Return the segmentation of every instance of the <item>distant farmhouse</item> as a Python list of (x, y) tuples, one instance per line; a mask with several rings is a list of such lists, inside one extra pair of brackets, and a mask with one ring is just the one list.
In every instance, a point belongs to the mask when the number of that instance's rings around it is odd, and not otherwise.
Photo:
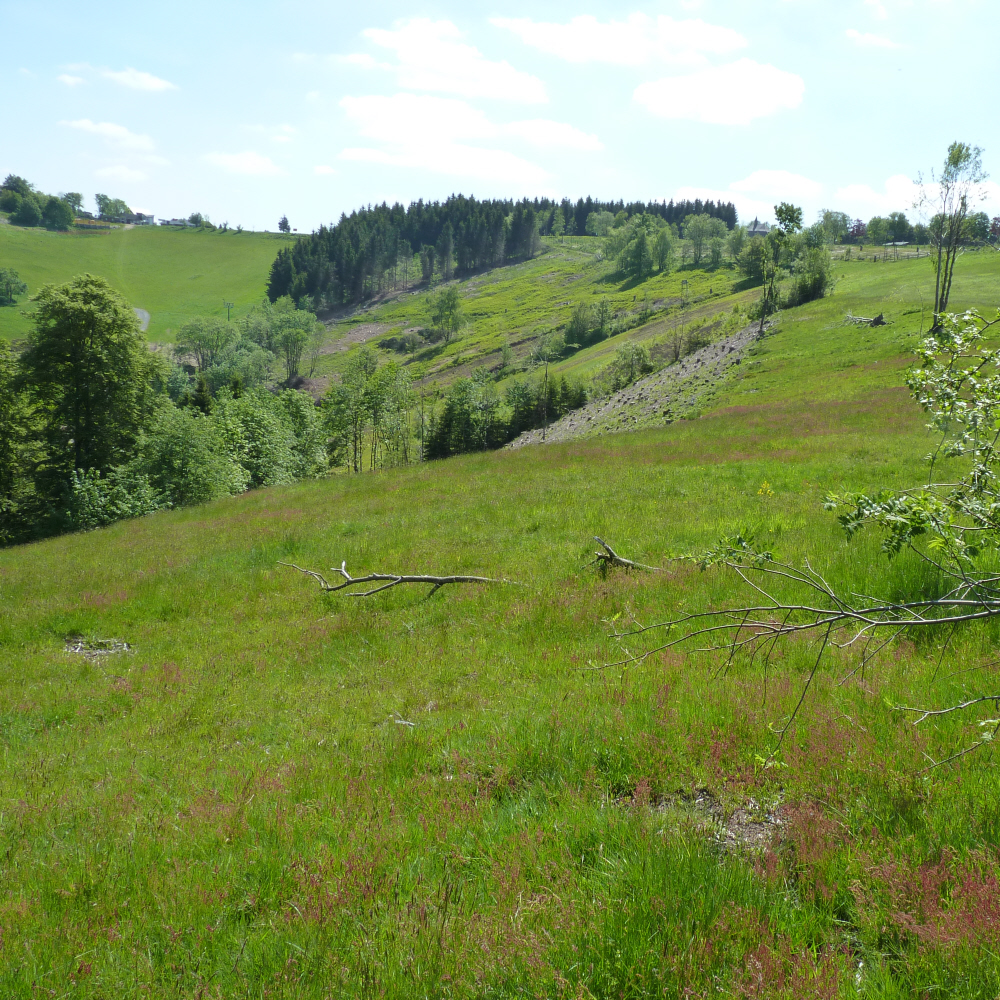
[(747, 227), (747, 235), (752, 237), (757, 236), (766, 237), (770, 231), (770, 226), (766, 223), (759, 222), (759, 221), (756, 217), (753, 222)]
[[(130, 212), (119, 215), (111, 216), (100, 215), (96, 217), (101, 223), (111, 223), (131, 225), (155, 225), (155, 220), (154, 216), (141, 213), (134, 213)], [(93, 213), (82, 211), (77, 213), (77, 218), (81, 220), (95, 220)]]
[(160, 226), (169, 226), (186, 227), (194, 225), (186, 219), (175, 219), (177, 218), (168, 220), (160, 219)]

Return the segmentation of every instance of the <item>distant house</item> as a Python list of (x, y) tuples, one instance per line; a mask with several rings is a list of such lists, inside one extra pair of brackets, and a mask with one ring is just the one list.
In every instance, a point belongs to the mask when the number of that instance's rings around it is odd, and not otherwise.
[(120, 224), (133, 225), (154, 225), (154, 216), (148, 215), (141, 213), (130, 213), (132, 212), (117, 216), (101, 216), (102, 221)]
[(759, 222), (759, 220), (755, 218), (753, 222), (747, 227), (747, 235), (752, 237), (757, 236), (766, 237), (769, 233), (771, 227), (765, 222)]
[(168, 220), (161, 219), (160, 224), (162, 226), (171, 226), (186, 227), (192, 225), (185, 219), (175, 219), (177, 218)]

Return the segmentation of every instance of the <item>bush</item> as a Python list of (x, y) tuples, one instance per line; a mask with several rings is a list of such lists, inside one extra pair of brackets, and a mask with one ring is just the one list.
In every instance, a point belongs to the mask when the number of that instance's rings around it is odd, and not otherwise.
[(189, 408), (181, 409), (167, 403), (155, 414), (151, 429), (140, 441), (136, 470), (146, 476), (154, 489), (174, 507), (200, 503), (241, 492), (247, 488), (250, 476), (230, 455), (217, 421)]
[(570, 344), (583, 345), (588, 344), (593, 322), (592, 308), (585, 302), (579, 302), (575, 308), (567, 327), (567, 338)]
[(90, 530), (122, 520), (139, 517), (170, 506), (169, 501), (153, 487), (148, 478), (131, 465), (110, 470), (103, 478), (97, 470), (75, 470), (71, 475), (66, 513), (67, 524), (70, 530)]
[(22, 196), (12, 189), (4, 189), (0, 190), (0, 211), (11, 213), (16, 213), (20, 207), (22, 202)]
[(293, 470), (293, 435), (275, 398), (265, 391), (246, 392), (237, 398), (226, 392), (220, 394), (214, 415), (232, 458), (238, 463), (245, 474), (249, 488), (291, 483), (296, 479)]
[(759, 237), (753, 237), (745, 241), (735, 260), (738, 268), (751, 282), (763, 282), (764, 270), (767, 257), (767, 249), (764, 244), (764, 240)]
[(62, 198), (50, 197), (46, 203), (42, 215), (42, 220), (47, 228), (55, 230), (67, 230), (73, 224), (74, 218), (73, 210)]
[(29, 196), (21, 199), (20, 204), (16, 210), (11, 214), (11, 222), (20, 226), (31, 227), (38, 226), (42, 220), (42, 212), (37, 202), (33, 196)]
[(823, 248), (814, 248), (807, 251), (797, 262), (796, 273), (790, 290), (786, 298), (785, 305), (791, 307), (821, 298), (825, 295), (831, 283), (831, 262), (829, 252)]
[(213, 363), (204, 370), (205, 379), (211, 391), (215, 394), (227, 387), (231, 387), (236, 379), (245, 390), (264, 386), (269, 378), (274, 355), (253, 342), (244, 338), (240, 339), (229, 345), (218, 354)]
[(631, 384), (654, 369), (649, 350), (646, 344), (638, 344), (632, 341), (628, 341), (617, 348), (614, 361), (594, 376), (594, 389), (596, 394), (601, 395), (617, 391)]

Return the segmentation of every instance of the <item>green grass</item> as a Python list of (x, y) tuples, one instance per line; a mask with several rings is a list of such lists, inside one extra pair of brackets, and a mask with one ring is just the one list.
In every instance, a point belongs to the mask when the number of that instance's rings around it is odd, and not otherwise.
[[(714, 270), (689, 265), (667, 274), (656, 274), (642, 283), (620, 280), (612, 263), (600, 257), (602, 241), (592, 237), (572, 237), (564, 241), (545, 237), (541, 253), (534, 259), (456, 280), (464, 301), (465, 325), (459, 336), (448, 345), (429, 343), (413, 354), (396, 356), (420, 383), (443, 387), (479, 365), (499, 366), (502, 344), (509, 343), (522, 363), (538, 337), (566, 324), (580, 301), (595, 306), (605, 297), (615, 313), (637, 312), (645, 298), (655, 313), (655, 321), (574, 353), (555, 366), (556, 373), (586, 379), (609, 362), (624, 339), (653, 340), (675, 326), (700, 325), (716, 314), (748, 303), (757, 292), (733, 290), (740, 277), (730, 265)], [(366, 339), (374, 344), (413, 329), (431, 328), (434, 301), (442, 286), (437, 280), (430, 288), (422, 284), (403, 294), (390, 295), (388, 300), (355, 312), (331, 324), (331, 342), (345, 338), (352, 348), (359, 329), (371, 331)], [(347, 355), (339, 351), (326, 356), (320, 370), (326, 375), (338, 371)]]
[[(901, 263), (870, 271), (846, 264), (835, 296), (785, 314), (705, 417), (653, 430), (277, 488), (0, 553), (0, 957), (0, 996), (101, 998), (220, 997), (991, 997), (1000, 990), (996, 890), (1000, 805), (995, 759), (985, 752), (921, 776), (925, 762), (969, 741), (977, 719), (950, 716), (916, 730), (886, 708), (893, 703), (948, 703), (988, 686), (997, 635), (985, 628), (962, 634), (938, 666), (938, 644), (897, 643), (860, 680), (839, 684), (853, 662), (847, 652), (830, 654), (775, 770), (757, 766), (796, 700), (816, 649), (791, 642), (763, 672), (742, 662), (721, 678), (713, 655), (665, 653), (628, 670), (585, 670), (616, 656), (606, 621), (630, 613), (643, 622), (746, 598), (728, 574), (674, 563), (666, 574), (599, 574), (586, 566), (597, 534), (631, 557), (656, 564), (743, 529), (792, 561), (807, 555), (837, 587), (891, 595), (934, 587), (918, 563), (884, 560), (870, 535), (848, 543), (819, 503), (826, 490), (902, 487), (922, 478), (928, 442), (921, 415), (901, 388), (905, 354), (918, 333), (922, 271)], [(516, 583), (424, 593), (403, 587), (368, 600), (328, 597), (278, 560), (319, 568), (487, 573)], [(999, 266), (986, 256), (960, 261), (954, 305), (991, 305)], [(762, 820), (770, 810), (783, 820), (758, 850), (720, 846), (733, 815)], [(69, 635), (127, 639), (134, 652), (92, 663), (62, 650)], [(846, 309), (867, 314), (884, 306), (890, 327), (861, 331), (842, 323)]]
[[(29, 297), (45, 284), (65, 282), (77, 274), (88, 272), (104, 277), (135, 306), (151, 314), (147, 334), (150, 340), (171, 342), (182, 324), (196, 316), (226, 316), (223, 300), (236, 303), (234, 314), (240, 316), (264, 297), (269, 268), (279, 248), (292, 238), (274, 234), (147, 227), (93, 231), (75, 230), (63, 233), (0, 224), (0, 267), (12, 267), (29, 286)], [(24, 297), (13, 307), (0, 307), (0, 338), (22, 339), (30, 328), (28, 297)]]

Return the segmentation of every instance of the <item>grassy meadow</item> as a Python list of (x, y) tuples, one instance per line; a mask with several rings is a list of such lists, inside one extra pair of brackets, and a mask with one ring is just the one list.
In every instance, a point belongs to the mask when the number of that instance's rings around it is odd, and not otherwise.
[[(1000, 990), (998, 877), (1000, 793), (994, 756), (984, 751), (928, 772), (926, 766), (972, 741), (991, 710), (912, 725), (893, 704), (941, 705), (990, 692), (997, 636), (989, 625), (959, 634), (942, 657), (939, 641), (895, 643), (864, 673), (843, 681), (856, 662), (846, 651), (828, 654), (775, 768), (761, 767), (818, 651), (806, 641), (779, 648), (767, 671), (739, 660), (722, 676), (717, 656), (681, 647), (624, 670), (601, 668), (622, 654), (609, 625), (742, 602), (749, 596), (729, 573), (666, 560), (744, 530), (792, 562), (807, 556), (836, 587), (887, 596), (933, 591), (935, 581), (909, 557), (887, 562), (870, 534), (848, 542), (819, 504), (826, 490), (900, 488), (923, 479), (929, 438), (902, 382), (932, 275), (925, 261), (838, 265), (835, 294), (783, 315), (702, 418), (644, 431), (275, 488), (0, 552), (0, 995), (13, 998), (516, 997), (995, 998)], [(345, 559), (349, 570), (485, 574), (512, 582), (483, 587), (399, 588), (366, 600), (328, 595), (279, 560), (323, 571)], [(511, 275), (496, 271), (472, 288), (491, 306), (483, 338), (509, 335), (488, 322), (517, 309), (525, 327), (574, 293), (502, 285)], [(968, 255), (959, 263), (953, 307), (997, 305), (1000, 257)], [(633, 559), (668, 567), (664, 574), (600, 572), (590, 565), (596, 534)], [(132, 651), (93, 659), (65, 650), (76, 638), (126, 640)], [(409, 296), (378, 308), (380, 321), (406, 327)], [(846, 311), (888, 318), (878, 330), (844, 325)], [(553, 266), (551, 254), (523, 267)]]
[(61, 283), (84, 271), (99, 275), (127, 297), (132, 305), (150, 312), (149, 340), (171, 342), (182, 324), (197, 316), (226, 316), (223, 301), (235, 302), (234, 315), (240, 316), (264, 298), (269, 268), (279, 248), (294, 238), (277, 234), (143, 227), (58, 232), (0, 224), (0, 267), (12, 267), (29, 286), (29, 293), (12, 307), (0, 307), (0, 338), (21, 339), (29, 332), (31, 304), (27, 299), (47, 283)]

